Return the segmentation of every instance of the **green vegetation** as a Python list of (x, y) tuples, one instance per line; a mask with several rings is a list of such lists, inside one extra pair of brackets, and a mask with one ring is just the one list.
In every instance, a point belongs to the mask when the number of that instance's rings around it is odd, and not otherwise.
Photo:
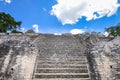
[(109, 33), (109, 35), (111, 35), (115, 37), (116, 36), (120, 36), (120, 24), (117, 24), (119, 25), (108, 27), (110, 28), (106, 28), (105, 31)]
[(15, 19), (9, 14), (7, 14), (3, 12), (0, 12), (0, 32), (4, 33), (8, 33), (6, 32), (9, 31), (12, 33), (16, 33), (21, 32), (16, 30), (18, 30), (22, 27), (20, 27), (21, 25), (21, 21), (17, 21), (19, 22), (15, 21)]

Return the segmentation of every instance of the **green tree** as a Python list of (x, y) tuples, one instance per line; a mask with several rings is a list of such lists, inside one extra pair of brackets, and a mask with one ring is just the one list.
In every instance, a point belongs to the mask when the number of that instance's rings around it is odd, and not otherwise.
[(117, 26), (116, 29), (117, 34), (116, 32), (116, 34), (120, 36), (120, 26)]
[(106, 31), (110, 34), (109, 35), (115, 36), (113, 37), (118, 36), (120, 36), (120, 24), (117, 24), (119, 25), (108, 27), (110, 28), (106, 28), (105, 31)]
[(14, 32), (18, 32), (17, 29), (20, 29), (21, 23), (21, 21), (17, 21), (19, 22), (15, 21), (15, 19), (9, 14), (7, 14), (3, 12), (0, 12), (0, 32), (8, 33), (7, 32), (7, 31)]

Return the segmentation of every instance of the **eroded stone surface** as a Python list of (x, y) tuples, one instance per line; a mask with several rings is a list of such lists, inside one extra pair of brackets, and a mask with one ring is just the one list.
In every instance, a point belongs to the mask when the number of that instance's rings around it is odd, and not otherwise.
[(110, 41), (106, 42), (105, 41), (99, 42), (92, 48), (91, 55), (93, 55), (93, 59), (95, 60), (96, 65), (93, 66), (97, 68), (94, 68), (99, 72), (100, 76), (101, 79), (106, 80), (116, 80), (120, 79), (120, 78), (117, 78), (119, 77), (115, 75), (120, 75), (120, 37), (116, 37), (116, 38)]
[(14, 34), (10, 35), (0, 34), (0, 79), (5, 80), (83, 80), (112, 80), (119, 80), (120, 78), (120, 37), (115, 37), (117, 38), (113, 39), (109, 37), (107, 38), (101, 35), (97, 34), (92, 34), (72, 35), (62, 35), (42, 34), (34, 34), (30, 35), (22, 34)]

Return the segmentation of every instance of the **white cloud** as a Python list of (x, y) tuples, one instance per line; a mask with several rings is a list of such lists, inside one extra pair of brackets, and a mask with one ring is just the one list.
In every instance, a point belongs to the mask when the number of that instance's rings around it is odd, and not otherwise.
[(10, 0), (0, 0), (1, 1), (3, 1), (10, 4), (12, 1)]
[(36, 24), (35, 24), (31, 27), (33, 27), (36, 33), (40, 32), (39, 31), (39, 26)]
[(63, 35), (60, 33), (54, 33), (54, 35)]
[(24, 31), (26, 29), (24, 28), (20, 28), (21, 31)]
[(83, 34), (85, 31), (82, 29), (73, 29), (69, 32), (74, 35), (77, 34)]
[(5, 0), (6, 3), (11, 3), (11, 0)]
[(80, 19), (84, 16), (85, 17), (86, 17), (87, 22), (88, 21), (94, 19), (100, 18), (104, 16), (108, 16), (107, 17), (111, 16), (116, 13), (117, 10), (120, 5), (119, 3), (118, 5), (118, 0), (57, 0), (57, 4), (53, 6), (52, 5), (51, 15), (53, 15), (57, 17), (59, 21), (61, 21), (63, 25), (68, 24), (74, 24), (79, 21), (77, 20)]
[(104, 32), (103, 36), (104, 34), (105, 36), (106, 37), (110, 34), (108, 32)]

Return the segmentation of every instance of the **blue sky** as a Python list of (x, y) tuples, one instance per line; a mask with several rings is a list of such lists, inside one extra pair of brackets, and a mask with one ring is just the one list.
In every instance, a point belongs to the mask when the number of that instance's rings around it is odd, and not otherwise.
[[(91, 0), (91, 2), (89, 2), (86, 0), (83, 3), (81, 0), (77, 1), (79, 0), (0, 0), (0, 12), (5, 12), (10, 14), (14, 17), (16, 21), (22, 21), (22, 26), (25, 30), (24, 31), (28, 30), (29, 29), (36, 29), (36, 27), (40, 30), (36, 32), (45, 33), (68, 33), (72, 30), (76, 29), (86, 31), (91, 31), (104, 32), (104, 28), (111, 27), (109, 26), (115, 25), (118, 23), (120, 23), (120, 8), (119, 6), (120, 2), (119, 0), (101, 0), (101, 5), (99, 1), (98, 2), (94, 2), (94, 0)], [(89, 4), (89, 6), (94, 4), (96, 5), (89, 7), (84, 5), (88, 5), (88, 2)], [(102, 5), (104, 2), (106, 6)], [(107, 6), (106, 1), (108, 4)], [(99, 2), (99, 6), (98, 4)], [(108, 2), (109, 1), (109, 4)], [(114, 7), (111, 7), (112, 6)], [(97, 7), (99, 8), (96, 8)], [(96, 9), (93, 9), (94, 8)]]

